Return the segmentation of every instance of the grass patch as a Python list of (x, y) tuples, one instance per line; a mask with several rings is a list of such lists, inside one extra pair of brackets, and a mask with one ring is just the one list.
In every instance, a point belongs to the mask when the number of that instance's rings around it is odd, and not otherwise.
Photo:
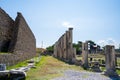
[(120, 76), (120, 70), (116, 70), (117, 74), (119, 74)]
[[(25, 61), (17, 63), (16, 65), (11, 66), (7, 66), (7, 70), (14, 69), (21, 67), (27, 66), (28, 64), (28, 60), (25, 60)], [(37, 57), (32, 58), (36, 61), (36, 65), (37, 63), (38, 57)]]
[[(40, 58), (38, 57), (32, 58), (35, 60), (35, 64), (36, 68), (32, 68), (27, 72), (27, 76), (26, 80), (48, 80), (52, 79), (56, 77), (63, 76), (65, 70), (69, 70), (82, 71), (84, 70), (82, 67), (74, 65), (70, 65), (57, 59), (52, 57), (53, 56), (41, 56)], [(25, 62), (21, 62), (14, 66), (9, 67), (6, 69), (11, 69), (20, 67), (25, 66), (27, 66), (27, 61), (23, 61)], [(101, 68), (104, 72), (105, 68), (105, 67), (101, 67)], [(120, 74), (120, 70), (117, 70), (117, 73)], [(87, 71), (89, 71), (88, 69)]]
[(11, 54), (13, 53), (4, 52), (0, 52), (0, 54)]
[(74, 70), (78, 71), (79, 70), (80, 71), (84, 69), (82, 68), (74, 65), (70, 65), (63, 62), (59, 60), (54, 58), (51, 56), (42, 56), (40, 62), (36, 64), (37, 68), (33, 69), (31, 69), (31, 70), (27, 72), (27, 76), (26, 80), (49, 80), (56, 77), (62, 76), (65, 70)]
[(20, 62), (17, 64), (12, 66), (8, 66), (7, 69), (7, 70), (19, 68), (20, 67), (27, 66), (27, 61), (22, 61), (24, 62)]

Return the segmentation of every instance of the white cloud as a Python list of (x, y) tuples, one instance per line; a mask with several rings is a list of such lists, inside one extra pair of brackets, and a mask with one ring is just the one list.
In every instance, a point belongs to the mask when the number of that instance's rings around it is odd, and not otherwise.
[(109, 38), (104, 40), (100, 40), (98, 41), (98, 45), (100, 45), (102, 47), (106, 45), (114, 45), (116, 47), (114, 48), (119, 48), (119, 43), (117, 43), (117, 41), (111, 38)]
[(109, 38), (105, 41), (107, 41), (107, 44), (111, 45), (115, 45), (116, 43), (116, 41), (114, 39), (110, 38)]
[(105, 40), (100, 40), (99, 39), (98, 44), (103, 47), (103, 45), (104, 47), (106, 43)]
[(73, 28), (74, 26), (68, 22), (64, 22), (61, 24), (65, 27), (69, 28)]

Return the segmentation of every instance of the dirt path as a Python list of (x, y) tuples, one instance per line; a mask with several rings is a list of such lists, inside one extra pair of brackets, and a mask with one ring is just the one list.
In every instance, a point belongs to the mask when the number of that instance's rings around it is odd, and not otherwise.
[(67, 70), (64, 72), (64, 76), (52, 79), (53, 80), (120, 80), (120, 78), (113, 78), (107, 77), (103, 75), (100, 73), (87, 72), (83, 72), (82, 70), (82, 72), (71, 70)]

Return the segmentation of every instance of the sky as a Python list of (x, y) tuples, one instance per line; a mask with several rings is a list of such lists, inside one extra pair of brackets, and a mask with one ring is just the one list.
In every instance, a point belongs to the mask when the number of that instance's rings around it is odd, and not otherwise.
[(87, 40), (92, 40), (98, 44), (102, 46), (109, 44), (114, 45), (115, 45), (116, 48), (118, 48), (120, 43), (120, 38), (119, 34), (120, 30), (120, 0), (0, 0), (0, 7), (3, 9), (15, 20), (16, 16), (17, 16), (17, 12), (21, 12), (23, 15), (29, 26), (33, 32), (36, 38), (36, 43), (37, 47), (44, 47), (44, 48), (52, 45), (62, 36), (69, 27), (73, 27), (73, 42), (76, 43), (79, 41), (83, 41), (84, 42)]

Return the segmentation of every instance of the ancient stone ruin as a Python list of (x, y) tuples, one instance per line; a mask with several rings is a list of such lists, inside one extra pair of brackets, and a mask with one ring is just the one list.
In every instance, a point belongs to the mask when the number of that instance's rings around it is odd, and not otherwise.
[(106, 63), (106, 70), (105, 74), (109, 76), (117, 76), (116, 70), (115, 57), (115, 51), (114, 46), (108, 45), (106, 45), (105, 48), (105, 57), (106, 61), (105, 59)]
[[(105, 55), (105, 64), (106, 70), (104, 74), (111, 77), (115, 76), (119, 76), (118, 75), (116, 72), (116, 61), (115, 50), (113, 45), (107, 45), (106, 44), (104, 53)], [(82, 43), (82, 64), (84, 68), (89, 68), (89, 66), (88, 63), (89, 65), (88, 56), (89, 53), (88, 48), (89, 50), (88, 46), (88, 42), (87, 41), (84, 43)], [(96, 68), (96, 71), (101, 71), (99, 68), (99, 65), (97, 65), (98, 67), (95, 68), (94, 66), (94, 71)], [(97, 62), (93, 62), (98, 64), (100, 63)]]
[(8, 65), (12, 65), (17, 63), (18, 62), (31, 58), (34, 56), (35, 56), (36, 50), (36, 40), (34, 35), (28, 25), (21, 13), (18, 12), (15, 21), (10, 17), (9, 16), (5, 11), (0, 8), (0, 52), (4, 52), (13, 53), (11, 54), (0, 54), (0, 63), (4, 63)]
[(76, 54), (76, 50), (73, 48), (72, 41), (72, 32), (73, 28), (69, 28), (68, 32), (67, 30), (66, 33), (62, 35), (59, 39), (54, 45), (54, 57), (58, 58), (67, 62), (73, 62), (75, 59)]
[(84, 43), (82, 43), (82, 64), (84, 68), (88, 68), (88, 51), (89, 53), (88, 48), (88, 42), (87, 41)]

